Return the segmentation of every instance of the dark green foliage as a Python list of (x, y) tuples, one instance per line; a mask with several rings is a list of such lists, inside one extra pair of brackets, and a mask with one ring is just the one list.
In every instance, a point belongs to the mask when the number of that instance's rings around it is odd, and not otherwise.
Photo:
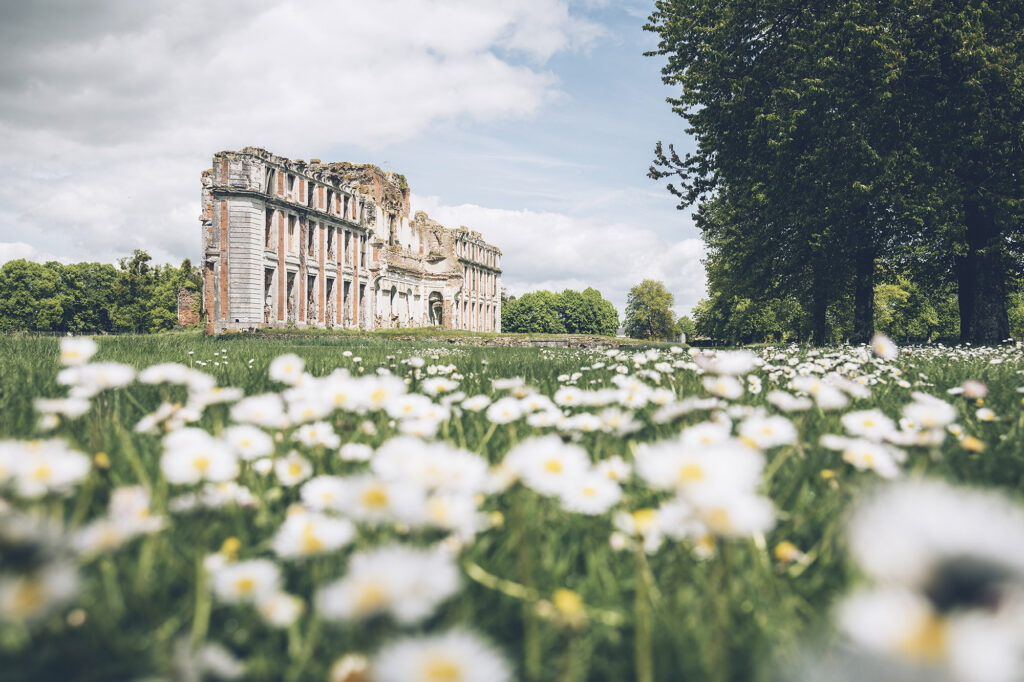
[(809, 337), (810, 329), (806, 322), (806, 312), (794, 298), (761, 300), (756, 302), (748, 297), (728, 297), (714, 293), (710, 298), (702, 299), (693, 310), (695, 331), (698, 335), (734, 344), (770, 342), (804, 341)]
[(52, 263), (44, 265), (20, 259), (6, 263), (0, 270), (0, 330), (7, 332), (18, 331), (49, 331), (59, 326), (62, 322), (64, 294), (61, 290), (60, 278), (57, 272), (60, 264)]
[(653, 280), (645, 280), (631, 289), (628, 296), (624, 323), (626, 334), (632, 338), (651, 339), (667, 339), (676, 337), (676, 327), (672, 310), (674, 298), (661, 282)]
[[(885, 267), (906, 273), (921, 291), (946, 290), (951, 283), (958, 298), (961, 340), (982, 343), (1000, 342), (1009, 334), (1007, 308), (1024, 241), (1024, 92), (1024, 15), (1018, 2), (949, 2), (869, 3), (858, 0), (837, 0), (821, 3), (658, 0), (647, 28), (660, 36), (657, 54), (667, 58), (663, 80), (678, 93), (668, 101), (687, 122), (698, 143), (695, 152), (681, 155), (658, 144), (651, 178), (673, 180), (668, 189), (680, 198), (680, 208), (698, 205), (697, 221), (708, 247), (709, 290), (713, 309), (735, 309), (745, 298), (761, 309), (774, 300), (796, 300), (816, 343), (839, 337), (865, 341), (876, 322), (877, 280)], [(935, 329), (906, 328), (907, 337), (934, 337)]]
[(689, 316), (683, 315), (676, 322), (676, 330), (678, 334), (685, 334), (689, 338), (693, 337), (696, 333), (696, 327), (694, 321)]
[(567, 289), (559, 294), (544, 290), (526, 293), (519, 298), (509, 298), (502, 303), (502, 331), (512, 333), (533, 333), (614, 335), (618, 327), (618, 314), (613, 305), (601, 296), (600, 292), (593, 288), (587, 288), (582, 293)]
[(9, 262), (0, 267), (0, 332), (127, 332), (148, 333), (171, 329), (177, 322), (177, 293), (180, 288), (199, 289), (199, 273), (186, 258), (179, 267), (149, 265), (150, 255), (136, 249), (132, 257), (120, 259), (119, 266), (88, 262), (65, 265), (55, 262), (40, 264), (21, 259)]

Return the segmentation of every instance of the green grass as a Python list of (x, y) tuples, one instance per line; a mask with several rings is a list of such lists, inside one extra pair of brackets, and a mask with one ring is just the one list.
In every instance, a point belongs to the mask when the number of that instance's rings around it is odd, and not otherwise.
[[(611, 517), (567, 515), (556, 500), (541, 497), (519, 486), (484, 501), (483, 512), (501, 512), (504, 524), (481, 534), (460, 554), (460, 562), (517, 585), (529, 584), (545, 600), (562, 587), (578, 592), (592, 616), (578, 629), (552, 619), (526, 617), (522, 599), (466, 576), (462, 591), (422, 625), (403, 629), (383, 618), (352, 626), (316, 625), (308, 611), (290, 633), (265, 626), (252, 608), (212, 604), (207, 634), (247, 663), (246, 679), (325, 679), (334, 659), (349, 652), (372, 653), (381, 643), (401, 633), (434, 631), (456, 623), (484, 632), (518, 666), (517, 680), (535, 672), (527, 661), (538, 654), (540, 680), (635, 680), (649, 651), (655, 680), (743, 680), (764, 677), (811, 639), (832, 640), (830, 604), (859, 579), (843, 548), (842, 523), (852, 503), (879, 480), (873, 473), (854, 470), (817, 443), (823, 433), (843, 433), (838, 414), (813, 409), (793, 416), (801, 437), (798, 445), (768, 450), (768, 468), (784, 460), (762, 489), (775, 503), (779, 523), (765, 538), (721, 539), (712, 558), (699, 558), (692, 543), (671, 541), (639, 563), (636, 553), (610, 549)], [(83, 564), (84, 585), (77, 599), (38, 624), (0, 626), (0, 678), (22, 680), (56, 679), (103, 680), (172, 674), (176, 642), (194, 634), (208, 596), (197, 578), (197, 565), (231, 536), (241, 540), (241, 558), (269, 556), (268, 542), (299, 493), (247, 470), (240, 479), (262, 499), (255, 511), (233, 507), (173, 516), (167, 529)], [(396, 341), (391, 336), (417, 336), (411, 329), (371, 335), (298, 333), (285, 335), (239, 334), (210, 339), (194, 333), (100, 339), (96, 360), (122, 362), (138, 368), (165, 361), (201, 366), (223, 386), (239, 386), (248, 394), (282, 390), (266, 373), (271, 360), (287, 351), (301, 356), (312, 376), (324, 376), (339, 366), (370, 374), (382, 366), (402, 375), (409, 370), (400, 361), (416, 354), (431, 363), (457, 365), (465, 394), (492, 394), (490, 378), (518, 376), (547, 396), (559, 389), (559, 377), (608, 358), (589, 350), (457, 346), (436, 338)], [(964, 429), (985, 443), (985, 452), (969, 452), (950, 436), (941, 448), (909, 448), (905, 471), (1019, 494), (1024, 486), (1024, 435), (1019, 352), (1005, 351), (1003, 364), (989, 364), (990, 355), (909, 354), (896, 361), (915, 388), (874, 385), (871, 399), (853, 402), (851, 409), (877, 407), (896, 419), (913, 390), (924, 390), (957, 404)], [(107, 453), (111, 468), (97, 468), (67, 497), (22, 502), (0, 490), (15, 507), (74, 526), (103, 513), (112, 487), (149, 481), (158, 512), (180, 489), (161, 480), (159, 436), (132, 433), (132, 425), (165, 400), (184, 400), (184, 389), (135, 384), (97, 395), (90, 412), (56, 431), (86, 454)], [(0, 338), (0, 439), (39, 438), (32, 398), (66, 395), (56, 380), (59, 352), (57, 339)], [(511, 445), (535, 433), (523, 422), (491, 430), (483, 414), (466, 413), (455, 423), (441, 424), (440, 436), (498, 462)], [(649, 406), (636, 412), (644, 427), (628, 438), (596, 432), (579, 435), (579, 442), (595, 461), (617, 454), (629, 459), (638, 443), (667, 439), (708, 416), (698, 411), (667, 425), (655, 423)], [(283, 565), (287, 590), (309, 601), (316, 585), (345, 574), (348, 551)], [(396, 433), (385, 414), (370, 414), (377, 435), (360, 434), (361, 416), (336, 412), (330, 419), (343, 439), (379, 444)], [(985, 381), (991, 391), (985, 402), (999, 417), (995, 423), (978, 422), (973, 404), (945, 393), (969, 378)], [(362, 528), (356, 548), (375, 546), (392, 538), (420, 545), (440, 539), (439, 533)], [(699, 375), (683, 369), (662, 379), (680, 397), (705, 395)], [(632, 510), (656, 505), (667, 496), (632, 482), (618, 508)], [(784, 540), (792, 542), (814, 560), (785, 568), (772, 557), (772, 547)], [(347, 474), (357, 468), (323, 451), (311, 453), (318, 473)], [(211, 406), (198, 425), (216, 433), (228, 422), (226, 406)], [(609, 386), (613, 374), (606, 369), (585, 371), (578, 385), (586, 390)], [(766, 378), (764, 392), (744, 395), (741, 404), (769, 407), (764, 395), (774, 386)], [(85, 623), (74, 627), (66, 618), (74, 607), (85, 611)], [(643, 583), (642, 562), (648, 562), (653, 584)], [(10, 569), (10, 557), (0, 554), (0, 572)]]

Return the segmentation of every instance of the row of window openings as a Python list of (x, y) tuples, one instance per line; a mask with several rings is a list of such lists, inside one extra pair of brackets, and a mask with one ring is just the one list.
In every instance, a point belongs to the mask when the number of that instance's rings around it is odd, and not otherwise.
[(485, 276), (484, 287), (490, 289), (492, 295), (497, 295), (497, 279), (492, 273), (483, 273), (464, 265), (464, 281), (468, 281), (469, 290), (473, 291), (479, 282), (482, 275)]
[(457, 255), (466, 258), (479, 261), (492, 266), (496, 264), (496, 252), (467, 242), (459, 241), (458, 246)]
[[(347, 194), (341, 194), (335, 212), (342, 217), (356, 221), (358, 213), (358, 205), (354, 198)], [(314, 198), (317, 193), (318, 186), (310, 181), (306, 181), (307, 193), (306, 206), (314, 207)], [(287, 174), (287, 184), (288, 190), (293, 196), (297, 196), (298, 178), (293, 174)], [(335, 202), (335, 193), (333, 189), (327, 189), (326, 202), (327, 211), (330, 211)], [(279, 171), (268, 169), (267, 174), (267, 184), (268, 190), (274, 187), (274, 182)]]
[[(366, 241), (347, 231), (340, 231), (344, 233), (343, 256), (351, 253), (351, 244), (353, 240), (359, 241), (360, 251), (360, 267), (366, 267)], [(265, 248), (270, 249), (277, 249), (275, 229), (274, 209), (267, 209), (266, 213), (265, 236)], [(297, 253), (296, 232), (297, 216), (288, 215), (286, 253)], [(319, 243), (317, 236), (317, 227), (315, 223), (307, 231), (307, 255), (314, 256), (318, 253)], [(333, 227), (328, 226), (326, 240), (327, 253), (326, 259), (332, 263), (335, 258), (335, 235), (339, 230)], [(343, 262), (347, 262), (347, 258), (343, 258)]]
[(496, 324), (497, 312), (496, 308), (489, 304), (477, 306), (475, 302), (463, 302), (463, 314), (461, 326), (462, 329), (469, 329), (473, 326), (476, 326), (478, 331), (490, 321), (490, 325), (487, 329), (496, 329)]
[[(286, 278), (285, 309), (285, 320), (289, 322), (304, 321), (296, 307), (300, 292), (296, 288), (297, 277), (295, 272), (288, 272)], [(270, 323), (278, 319), (274, 304), (276, 297), (274, 283), (275, 269), (265, 268), (265, 299), (264, 322)], [(304, 320), (319, 319), (318, 281), (316, 276), (306, 276), (306, 303)], [(325, 322), (335, 323), (337, 314), (335, 295), (335, 278), (325, 278)], [(346, 326), (352, 322), (351, 300), (350, 296), (353, 283), (349, 281), (343, 281), (342, 298), (342, 321)], [(359, 284), (359, 305), (361, 310), (365, 305), (366, 284)]]

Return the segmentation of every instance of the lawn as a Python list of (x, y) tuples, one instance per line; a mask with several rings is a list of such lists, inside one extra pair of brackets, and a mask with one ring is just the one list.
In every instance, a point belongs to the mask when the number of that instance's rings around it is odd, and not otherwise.
[[(952, 560), (1024, 569), (992, 547), (1023, 545), (1021, 501), (1024, 478), (1024, 354), (1019, 347), (902, 349), (832, 348), (765, 347), (752, 351), (696, 353), (681, 348), (619, 349), (493, 348), (365, 335), (203, 336), (182, 334), (97, 339), (98, 349), (54, 339), (0, 338), (0, 486), (0, 678), (18, 680), (209, 679), (306, 680), (701, 680), (792, 679), (821, 652), (944, 666), (960, 677), (973, 650), (958, 618), (968, 612), (998, 633), (1010, 607), (956, 600), (954, 609), (934, 595)], [(857, 620), (888, 608), (878, 594), (894, 585), (922, 616), (867, 635)], [(864, 538), (864, 523), (886, 503), (897, 512), (878, 529), (878, 544), (893, 557), (901, 545), (919, 549), (893, 569)], [(960, 519), (941, 542), (930, 525), (949, 520)], [(971, 573), (973, 587), (1007, 583)]]

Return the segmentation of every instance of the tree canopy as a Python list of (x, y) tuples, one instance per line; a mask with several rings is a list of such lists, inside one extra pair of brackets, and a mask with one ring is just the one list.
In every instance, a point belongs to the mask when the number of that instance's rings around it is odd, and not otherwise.
[(662, 79), (678, 93), (668, 100), (696, 138), (696, 150), (682, 155), (658, 143), (649, 176), (668, 181), (682, 208), (697, 205), (697, 222), (708, 245), (710, 307), (748, 300), (759, 310), (772, 300), (795, 302), (804, 317), (787, 330), (802, 333), (805, 325), (816, 342), (823, 343), (841, 326), (855, 342), (868, 340), (875, 328), (876, 281), (884, 267), (899, 269), (922, 289), (941, 289), (952, 283), (957, 296), (962, 341), (993, 343), (1006, 339), (1012, 278), (1019, 276), (1024, 225), (1024, 87), (1024, 14), (1016, 2), (916, 0), (900, 3), (831, 0), (823, 3), (659, 0), (646, 28), (660, 36), (656, 54), (667, 58)]
[(600, 292), (592, 287), (580, 292), (568, 289), (558, 294), (544, 290), (524, 294), (520, 297), (506, 299), (502, 305), (502, 330), (508, 332), (554, 333), (613, 335), (617, 332), (619, 321), (617, 312), (612, 304), (601, 296)]
[(668, 339), (677, 337), (677, 331), (673, 313), (674, 297), (660, 281), (647, 279), (632, 288), (628, 295), (624, 321), (626, 334), (632, 338), (651, 339)]
[(151, 256), (137, 249), (131, 257), (122, 258), (117, 266), (87, 262), (65, 265), (53, 261), (41, 264), (21, 259), (7, 262), (0, 269), (0, 332), (32, 331), (37, 332), (155, 332), (170, 329), (177, 323), (177, 292), (182, 288), (199, 290), (200, 274), (186, 258), (179, 267), (168, 265), (150, 265)]

